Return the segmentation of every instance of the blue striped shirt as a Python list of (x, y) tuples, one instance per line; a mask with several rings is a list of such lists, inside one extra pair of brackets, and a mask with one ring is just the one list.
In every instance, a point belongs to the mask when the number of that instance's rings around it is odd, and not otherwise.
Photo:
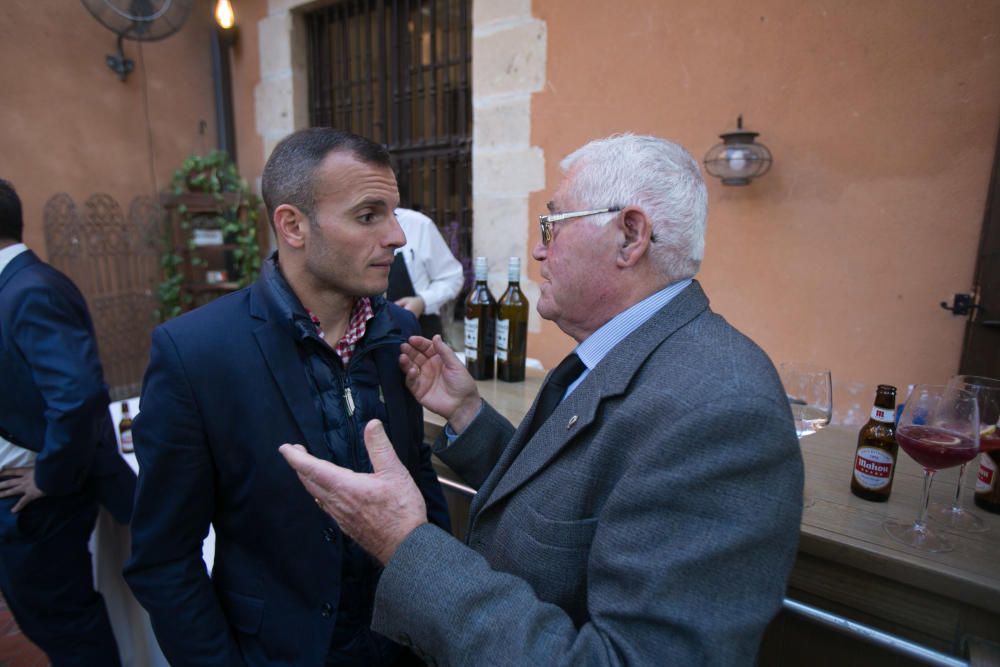
[(688, 278), (671, 284), (630, 307), (617, 315), (602, 326), (578, 345), (575, 351), (586, 367), (577, 380), (568, 387), (564, 398), (574, 390), (611, 350), (660, 310), (682, 291), (691, 284), (692, 279)]

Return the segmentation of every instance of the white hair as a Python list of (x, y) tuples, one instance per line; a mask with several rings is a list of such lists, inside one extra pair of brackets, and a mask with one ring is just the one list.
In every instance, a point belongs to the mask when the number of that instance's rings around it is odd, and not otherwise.
[[(638, 206), (651, 219), (654, 241), (650, 246), (650, 258), (663, 275), (672, 281), (693, 277), (700, 267), (704, 252), (704, 239), (707, 215), (707, 190), (697, 162), (682, 146), (661, 138), (625, 133), (590, 142), (567, 156), (559, 165), (565, 175), (574, 170), (570, 187), (571, 196), (583, 206), (596, 208)], [(614, 218), (612, 214), (587, 218), (588, 223), (602, 226)]]

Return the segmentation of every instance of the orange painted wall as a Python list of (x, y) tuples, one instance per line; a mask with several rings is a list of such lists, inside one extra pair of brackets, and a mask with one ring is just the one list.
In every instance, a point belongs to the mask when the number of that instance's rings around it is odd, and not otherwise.
[[(69, 193), (80, 206), (94, 192), (108, 192), (126, 209), (133, 196), (154, 192), (150, 166), (151, 155), (156, 188), (165, 189), (173, 172), (190, 153), (210, 151), (216, 144), (216, 137), (209, 43), (212, 5), (206, 0), (198, 0), (188, 21), (179, 32), (162, 41), (143, 43), (141, 60), (137, 42), (125, 41), (124, 52), (136, 62), (136, 69), (123, 84), (105, 64), (105, 55), (115, 51), (116, 36), (93, 19), (80, 2), (63, 0), (4, 0), (0, 5), (0, 157), (0, 177), (12, 180), (24, 203), (27, 243), (45, 257), (42, 217), (45, 201), (59, 191)], [(148, 123), (143, 106), (143, 79), (148, 96)], [(199, 132), (201, 120), (205, 120), (205, 134)]]
[[(839, 1), (629, 0), (624, 2), (533, 0), (533, 15), (547, 23), (547, 85), (532, 98), (532, 143), (545, 151), (547, 190), (531, 195), (532, 210), (540, 211), (560, 178), (558, 160), (587, 140), (621, 131), (658, 134), (682, 143), (699, 161), (740, 113), (775, 155), (772, 172), (746, 188), (725, 187), (709, 177), (710, 208), (706, 258), (699, 276), (716, 310), (754, 339), (776, 360), (812, 361), (830, 366), (835, 380), (836, 419), (866, 420), (877, 382), (889, 382), (903, 389), (908, 383), (942, 381), (957, 370), (965, 322), (938, 307), (938, 303), (970, 288), (1000, 116), (1000, 4), (997, 0), (946, 2), (922, 0)], [(528, 350), (551, 367), (572, 347), (572, 341), (547, 322), (541, 334), (531, 336)], [(539, 234), (529, 220), (533, 243)], [(528, 270), (538, 280), (537, 264)]]

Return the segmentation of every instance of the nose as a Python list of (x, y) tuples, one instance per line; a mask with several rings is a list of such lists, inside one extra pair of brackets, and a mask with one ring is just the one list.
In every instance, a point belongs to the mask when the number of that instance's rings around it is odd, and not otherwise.
[(546, 258), (547, 254), (547, 247), (542, 242), (540, 238), (536, 243), (532, 250), (532, 257), (537, 261), (542, 261)]
[(394, 249), (406, 245), (406, 236), (398, 222), (394, 210), (389, 215), (390, 221), (390, 228), (388, 233), (383, 241), (383, 245)]

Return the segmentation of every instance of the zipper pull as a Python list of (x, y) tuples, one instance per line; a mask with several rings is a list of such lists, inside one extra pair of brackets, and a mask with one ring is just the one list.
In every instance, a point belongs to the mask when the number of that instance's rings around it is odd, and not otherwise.
[(378, 388), (378, 396), (379, 400), (383, 405), (386, 403), (382, 387), (379, 383)]
[(344, 398), (346, 403), (348, 415), (349, 417), (353, 417), (355, 410), (355, 406), (351, 390), (349, 386), (345, 386), (344, 393)]

